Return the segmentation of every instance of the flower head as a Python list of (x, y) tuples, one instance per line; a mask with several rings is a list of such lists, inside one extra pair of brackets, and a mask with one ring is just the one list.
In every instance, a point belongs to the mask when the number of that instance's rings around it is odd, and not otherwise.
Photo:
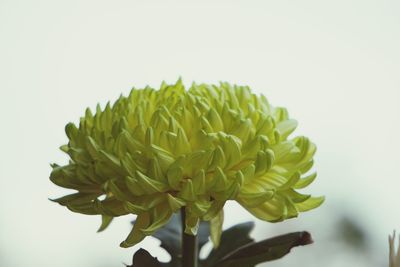
[(75, 212), (92, 215), (100, 213), (103, 217), (102, 231), (114, 217), (129, 214), (137, 214), (137, 219), (131, 232), (121, 246), (126, 247), (134, 245), (167, 223), (172, 214), (184, 208), (186, 215), (186, 233), (195, 234), (200, 220), (215, 220), (211, 231), (214, 243), (218, 243), (218, 230), (214, 231), (216, 225), (221, 225), (223, 219), (222, 210), (226, 201), (235, 200), (256, 217), (265, 221), (276, 222), (297, 216), (299, 212), (310, 210), (320, 205), (324, 199), (301, 194), (296, 191), (309, 185), (315, 178), (316, 174), (305, 175), (311, 168), (316, 147), (307, 137), (288, 138), (297, 126), (296, 120), (290, 119), (285, 108), (272, 107), (264, 96), (256, 96), (248, 87), (234, 86), (224, 82), (219, 85), (192, 85), (187, 91), (180, 80), (174, 85), (162, 84), (159, 90), (148, 87), (141, 89), (133, 89), (128, 97), (121, 96), (113, 105), (108, 104), (103, 110), (98, 105), (95, 115), (88, 108), (78, 127), (71, 123), (66, 126), (69, 143), (60, 148), (71, 157), (69, 164), (60, 166), (54, 164), (50, 179), (54, 183), (65, 188), (76, 189), (77, 193), (54, 200)]

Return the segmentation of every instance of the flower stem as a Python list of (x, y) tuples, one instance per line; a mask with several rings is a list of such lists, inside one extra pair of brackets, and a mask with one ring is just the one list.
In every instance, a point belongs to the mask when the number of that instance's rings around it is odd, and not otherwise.
[(187, 234), (185, 232), (185, 223), (186, 215), (184, 207), (181, 209), (182, 237), (182, 267), (197, 267), (198, 265), (198, 246), (197, 235), (193, 235)]

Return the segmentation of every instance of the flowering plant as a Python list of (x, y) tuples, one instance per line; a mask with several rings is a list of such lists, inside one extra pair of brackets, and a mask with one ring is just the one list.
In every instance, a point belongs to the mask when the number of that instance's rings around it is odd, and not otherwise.
[(99, 231), (104, 230), (115, 217), (130, 214), (137, 215), (135, 223), (127, 238), (121, 243), (121, 247), (130, 247), (164, 227), (175, 213), (182, 211), (185, 235), (196, 236), (201, 221), (209, 221), (211, 239), (215, 247), (219, 246), (222, 230), (224, 204), (229, 200), (235, 200), (257, 218), (271, 222), (277, 222), (297, 216), (301, 212), (316, 208), (323, 202), (324, 198), (301, 194), (297, 190), (308, 186), (315, 178), (317, 174), (307, 174), (313, 165), (313, 156), (317, 147), (306, 137), (288, 138), (297, 126), (297, 121), (290, 119), (286, 108), (272, 107), (265, 97), (253, 94), (249, 88), (244, 86), (233, 86), (225, 82), (219, 85), (193, 84), (188, 91), (179, 79), (176, 84), (170, 85), (163, 83), (158, 91), (149, 87), (142, 89), (133, 89), (127, 97), (122, 96), (113, 104), (108, 103), (103, 110), (98, 104), (95, 114), (87, 109), (78, 126), (70, 122), (65, 128), (70, 142), (60, 148), (70, 156), (70, 162), (63, 166), (52, 164), (51, 181), (59, 186), (76, 190), (78, 192), (53, 200), (75, 212), (102, 216), (102, 224)]

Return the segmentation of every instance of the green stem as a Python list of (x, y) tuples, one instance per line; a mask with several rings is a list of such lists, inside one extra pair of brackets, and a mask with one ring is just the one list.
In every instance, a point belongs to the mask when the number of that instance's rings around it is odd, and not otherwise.
[(194, 235), (186, 234), (185, 231), (185, 223), (186, 215), (184, 207), (181, 209), (182, 229), (182, 267), (197, 267), (198, 265), (198, 246), (197, 235), (193, 236)]

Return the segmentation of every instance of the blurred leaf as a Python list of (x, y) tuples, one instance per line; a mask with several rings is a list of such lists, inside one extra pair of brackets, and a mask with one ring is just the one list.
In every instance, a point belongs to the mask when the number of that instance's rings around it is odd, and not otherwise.
[(133, 261), (132, 265), (126, 267), (161, 267), (161, 263), (157, 260), (157, 258), (151, 256), (151, 254), (144, 249), (141, 248), (135, 253), (133, 257)]
[(268, 239), (255, 243), (250, 243), (240, 248), (225, 256), (218, 262), (211, 266), (216, 267), (253, 267), (258, 264), (264, 262), (278, 259), (288, 254), (293, 247), (305, 245), (312, 243), (311, 235), (307, 232), (295, 232)]
[(367, 239), (366, 235), (367, 235), (363, 228), (355, 221), (352, 219), (348, 217), (344, 217), (340, 220), (339, 224), (337, 228), (338, 229), (338, 233), (337, 237), (338, 237), (347, 244), (356, 249), (365, 249), (367, 246)]

